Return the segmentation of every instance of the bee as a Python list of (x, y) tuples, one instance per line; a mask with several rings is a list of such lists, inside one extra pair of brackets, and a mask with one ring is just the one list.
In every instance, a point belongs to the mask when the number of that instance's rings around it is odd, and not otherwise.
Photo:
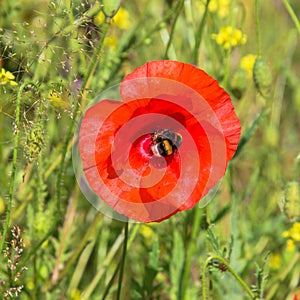
[(181, 134), (174, 132), (171, 131), (167, 129), (164, 129), (159, 131), (155, 131), (152, 135), (152, 142), (151, 150), (154, 155), (158, 157), (165, 157), (173, 154), (175, 150), (179, 148), (182, 142), (182, 138)]

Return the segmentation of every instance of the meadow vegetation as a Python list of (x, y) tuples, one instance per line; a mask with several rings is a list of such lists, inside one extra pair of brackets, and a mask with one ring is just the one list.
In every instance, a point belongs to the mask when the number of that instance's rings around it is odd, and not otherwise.
[[(300, 81), (300, 3), (296, 0), (269, 0), (265, 1), (231, 0), (134, 0), (120, 1), (72, 0), (1, 0), (0, 5), (0, 235), (0, 298), (5, 299), (15, 298), (26, 299), (187, 299), (237, 299), (295, 300), (300, 299)], [(242, 136), (238, 150), (219, 186), (208, 196), (209, 204), (201, 208), (201, 201), (193, 209), (179, 213), (164, 222), (147, 224), (131, 223), (125, 229), (125, 223), (109, 218), (98, 212), (84, 197), (74, 174), (72, 155), (79, 123), (85, 109), (91, 105), (97, 95), (121, 81), (124, 76), (149, 60), (172, 59), (194, 64), (218, 80), (221, 86), (230, 94), (242, 127)]]

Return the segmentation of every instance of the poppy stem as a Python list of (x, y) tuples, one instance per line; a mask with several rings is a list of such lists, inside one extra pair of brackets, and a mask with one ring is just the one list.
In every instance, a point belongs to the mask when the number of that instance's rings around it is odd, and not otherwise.
[(259, 11), (258, 6), (258, 0), (255, 0), (255, 14), (256, 26), (257, 36), (258, 52), (258, 57), (261, 57), (261, 38), (260, 23), (258, 9)]
[(283, 3), (291, 18), (294, 23), (297, 30), (300, 35), (300, 24), (299, 20), (288, 0), (282, 0)]
[(122, 284), (124, 269), (125, 261), (127, 250), (128, 235), (128, 231), (129, 223), (127, 222), (125, 223), (124, 234), (124, 238), (123, 251), (120, 264), (120, 270), (118, 283), (117, 298), (115, 299), (120, 300)]
[(172, 41), (174, 34), (176, 23), (180, 14), (181, 11), (183, 7), (184, 1), (185, 0), (180, 0), (180, 1), (177, 6), (174, 20), (172, 26), (168, 42), (166, 48), (164, 56), (164, 59), (168, 59), (168, 52), (170, 47), (172, 43)]
[(241, 286), (244, 289), (251, 299), (255, 299), (256, 296), (254, 294), (248, 286), (243, 280), (234, 270), (224, 258), (220, 256), (215, 255), (207, 258), (203, 267), (202, 272), (202, 298), (203, 300), (207, 300), (207, 295), (206, 293), (207, 289), (206, 284), (207, 278), (206, 280), (207, 269), (209, 265), (212, 261), (219, 261), (220, 263), (221, 264), (225, 266), (227, 272), (228, 270), (238, 282)]
[(190, 275), (191, 264), (192, 258), (196, 244), (196, 238), (199, 232), (199, 228), (201, 220), (201, 218), (203, 210), (196, 206), (195, 210), (194, 219), (190, 241), (189, 246), (187, 250), (187, 252), (183, 274), (182, 280), (181, 283), (181, 288), (179, 291), (179, 298), (177, 299), (182, 299), (182, 300), (186, 299), (186, 292)]

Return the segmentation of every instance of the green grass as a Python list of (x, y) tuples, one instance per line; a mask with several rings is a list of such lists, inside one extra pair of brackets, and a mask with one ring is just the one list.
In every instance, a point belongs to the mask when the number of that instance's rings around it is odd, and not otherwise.
[[(10, 298), (9, 293), (21, 299), (204, 299), (250, 299), (292, 299), (298, 292), (300, 298), (300, 225), (294, 221), (300, 220), (300, 173), (299, 169), (300, 111), (300, 86), (299, 1), (228, 1), (230, 7), (213, 7), (224, 2), (212, 0), (207, 7), (202, 0), (141, 0), (123, 1), (122, 7), (129, 14), (121, 13), (119, 20), (99, 22), (100, 2), (87, 0), (62, 1), (2, 0), (0, 4), (0, 67), (14, 74), (17, 85), (1, 82), (0, 93), (0, 298)], [(217, 79), (230, 94), (242, 125), (242, 138), (238, 149), (216, 194), (206, 207), (201, 208), (197, 205), (191, 210), (180, 213), (158, 224), (126, 224), (98, 213), (81, 192), (74, 173), (72, 158), (72, 149), (81, 116), (97, 95), (120, 81), (138, 66), (155, 59), (175, 59), (188, 63), (193, 63)], [(237, 28), (247, 35), (247, 42), (225, 49), (211, 37), (227, 26)], [(239, 68), (241, 60), (247, 54), (259, 55), (263, 66), (257, 64), (250, 76)], [(285, 199), (284, 214), (278, 203)], [(18, 247), (24, 250), (18, 254)]]

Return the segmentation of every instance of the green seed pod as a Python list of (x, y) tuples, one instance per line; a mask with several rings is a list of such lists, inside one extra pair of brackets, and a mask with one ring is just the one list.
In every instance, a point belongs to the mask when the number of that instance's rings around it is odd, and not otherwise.
[(42, 149), (44, 139), (43, 138), (43, 132), (41, 126), (37, 124), (32, 127), (31, 128), (27, 135), (25, 147), (25, 154), (26, 158), (30, 163), (36, 159), (38, 158), (38, 156)]
[(117, 12), (120, 6), (121, 1), (119, 0), (102, 0), (103, 6), (103, 12), (106, 16), (107, 17), (112, 18)]
[(291, 222), (293, 222), (300, 221), (300, 185), (297, 181), (292, 181), (287, 184), (284, 193), (283, 191), (283, 196), (279, 204), (281, 209)]
[(270, 69), (267, 63), (261, 58), (256, 58), (256, 60), (253, 69), (253, 77), (256, 88), (260, 94), (264, 97), (266, 97), (269, 95), (272, 82), (272, 74)]
[(232, 93), (237, 99), (241, 99), (245, 92), (247, 88), (248, 84), (248, 79), (246, 70), (242, 69), (243, 68), (238, 68), (233, 74), (230, 81), (230, 89)]

